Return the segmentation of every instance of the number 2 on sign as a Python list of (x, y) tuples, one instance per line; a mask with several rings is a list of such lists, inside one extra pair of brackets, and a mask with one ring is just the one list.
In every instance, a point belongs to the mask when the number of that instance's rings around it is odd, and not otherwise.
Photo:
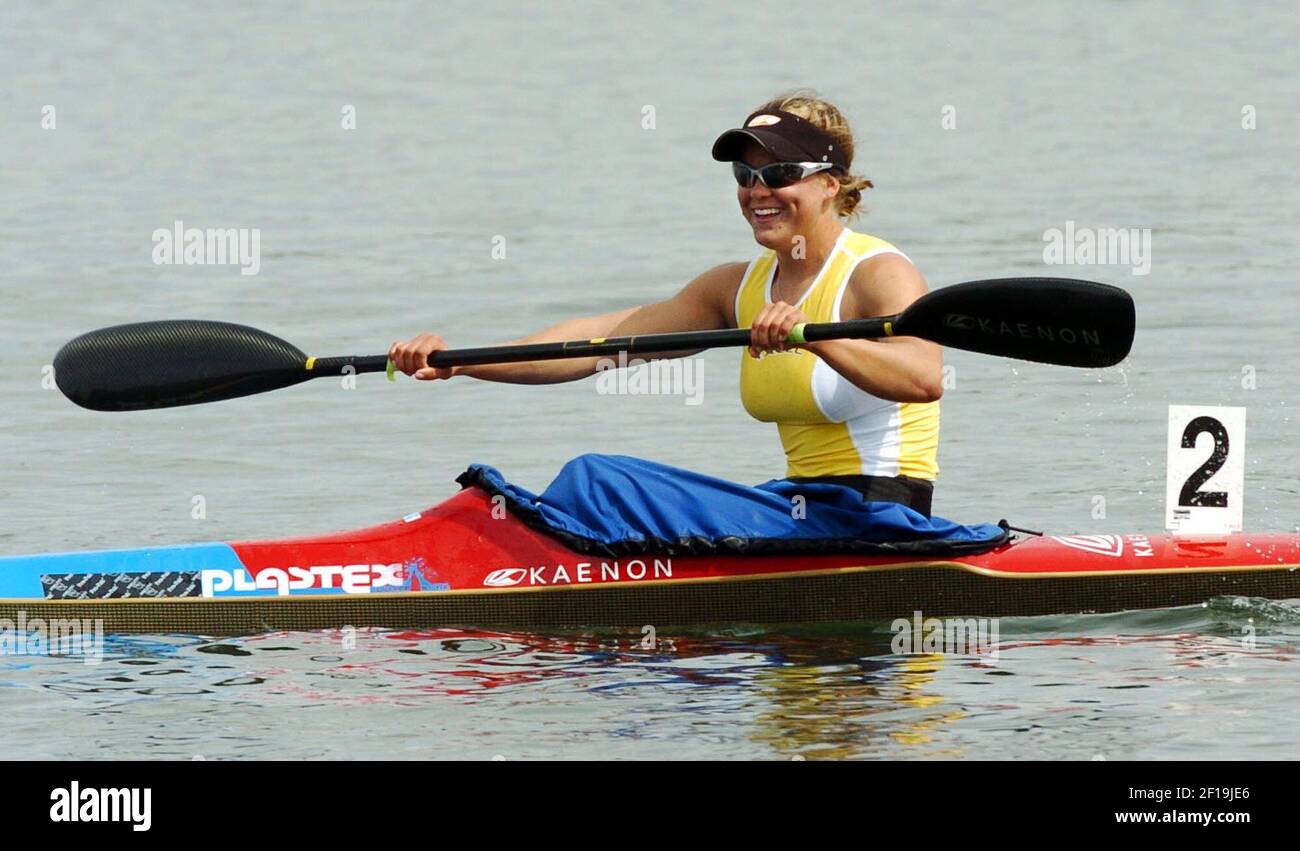
[(1184, 507), (1207, 506), (1221, 508), (1228, 507), (1228, 494), (1224, 491), (1201, 491), (1201, 487), (1223, 467), (1228, 457), (1230, 441), (1227, 430), (1222, 422), (1210, 416), (1198, 416), (1189, 422), (1183, 432), (1181, 444), (1182, 449), (1194, 449), (1200, 434), (1207, 433), (1212, 436), (1214, 443), (1211, 455), (1185, 481), (1179, 495), (1178, 506)]
[[(1179, 533), (1220, 534), (1240, 530), (1242, 526), (1242, 497), (1244, 486), (1245, 408), (1186, 406), (1170, 406), (1167, 475), (1166, 528)], [(1207, 456), (1202, 434), (1210, 438)]]

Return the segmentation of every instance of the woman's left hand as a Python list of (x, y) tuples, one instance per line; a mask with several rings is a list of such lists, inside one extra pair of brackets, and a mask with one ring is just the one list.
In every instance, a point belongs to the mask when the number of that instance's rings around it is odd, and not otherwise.
[(784, 351), (799, 347), (786, 341), (791, 331), (797, 324), (809, 322), (809, 318), (800, 310), (782, 301), (778, 301), (765, 306), (755, 318), (751, 326), (751, 343), (749, 350), (751, 356), (757, 358), (764, 352), (775, 351)]

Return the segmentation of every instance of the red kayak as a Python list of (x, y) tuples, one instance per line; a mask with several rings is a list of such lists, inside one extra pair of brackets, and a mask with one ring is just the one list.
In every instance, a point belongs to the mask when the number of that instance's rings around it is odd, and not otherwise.
[(275, 541), (199, 544), (158, 548), (0, 558), (0, 622), (39, 618), (101, 619), (107, 632), (179, 632), (225, 635), (291, 628), (497, 626), (517, 628), (588, 626), (626, 627), (824, 621), (891, 620), (921, 611), (926, 617), (1038, 615), (1168, 607), (1199, 603), (1219, 595), (1300, 598), (1300, 536), (1279, 533), (1190, 538), (1142, 534), (1021, 537), (988, 552), (939, 560), (897, 555), (645, 556), (610, 558), (579, 554), (503, 510), (478, 488), (469, 488), (427, 511), (359, 531)]

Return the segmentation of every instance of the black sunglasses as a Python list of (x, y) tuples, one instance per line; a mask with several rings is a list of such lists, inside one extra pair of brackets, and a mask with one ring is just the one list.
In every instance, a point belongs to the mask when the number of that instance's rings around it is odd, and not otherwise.
[(836, 168), (833, 163), (791, 162), (775, 162), (755, 169), (740, 161), (734, 161), (732, 165), (734, 178), (741, 187), (752, 188), (756, 182), (761, 182), (770, 189), (782, 188), (798, 182), (813, 174)]

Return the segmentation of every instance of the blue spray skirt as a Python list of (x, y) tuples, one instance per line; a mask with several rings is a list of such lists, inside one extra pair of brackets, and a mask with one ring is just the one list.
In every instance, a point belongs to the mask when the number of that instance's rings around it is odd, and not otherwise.
[(752, 487), (658, 463), (625, 456), (589, 454), (572, 459), (540, 495), (509, 482), (493, 467), (475, 463), (456, 480), (463, 486), (475, 486), (504, 499), (509, 509), (530, 527), (549, 534), (578, 552), (611, 556), (651, 553), (678, 554), (758, 554), (847, 552), (952, 556), (987, 551), (1004, 543), (1010, 535), (1004, 524), (961, 525), (941, 518), (929, 518), (901, 504), (866, 500), (859, 491), (842, 485), (774, 480)]

